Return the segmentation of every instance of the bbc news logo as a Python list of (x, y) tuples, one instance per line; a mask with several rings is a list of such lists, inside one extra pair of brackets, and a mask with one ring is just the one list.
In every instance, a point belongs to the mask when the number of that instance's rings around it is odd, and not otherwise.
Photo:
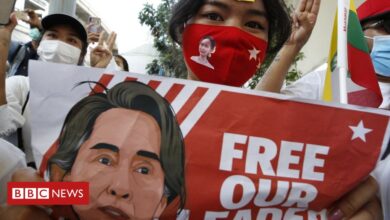
[(8, 182), (7, 203), (10, 205), (84, 205), (89, 203), (89, 184), (86, 182)]

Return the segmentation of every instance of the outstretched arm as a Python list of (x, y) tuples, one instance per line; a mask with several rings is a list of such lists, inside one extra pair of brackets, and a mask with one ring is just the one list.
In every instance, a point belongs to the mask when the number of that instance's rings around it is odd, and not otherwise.
[(256, 89), (265, 91), (274, 92), (279, 92), (283, 84), (286, 75), (291, 65), (301, 49), (305, 45), (309, 38), (315, 25), (318, 16), (320, 5), (321, 0), (301, 0), (297, 9), (292, 15), (293, 23), (292, 32), (289, 39), (278, 53), (277, 55), (259, 84), (257, 85)]
[(11, 39), (11, 34), (17, 23), (16, 17), (13, 13), (10, 18), (10, 20), (8, 24), (4, 26), (0, 26), (0, 106), (7, 104), (6, 97), (5, 85), (6, 73), (6, 69), (9, 46)]

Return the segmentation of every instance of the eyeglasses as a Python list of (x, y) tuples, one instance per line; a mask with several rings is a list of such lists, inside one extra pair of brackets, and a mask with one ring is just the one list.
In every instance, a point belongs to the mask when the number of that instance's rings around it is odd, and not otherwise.
[(374, 23), (367, 25), (363, 27), (363, 31), (367, 29), (374, 28), (383, 28), (386, 32), (390, 34), (390, 18), (385, 18), (383, 19), (378, 21)]

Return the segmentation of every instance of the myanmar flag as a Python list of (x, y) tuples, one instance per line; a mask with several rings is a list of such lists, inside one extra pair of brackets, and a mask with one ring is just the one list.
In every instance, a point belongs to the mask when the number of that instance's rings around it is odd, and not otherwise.
[[(350, 0), (347, 20), (346, 23), (347, 54), (348, 70), (347, 85), (348, 103), (352, 104), (377, 108), (382, 102), (382, 97), (366, 41), (359, 21), (354, 3), (354, 0)], [(333, 29), (330, 51), (328, 59), (328, 67), (326, 75), (323, 96), (323, 100), (328, 101), (339, 101), (340, 97), (339, 78), (337, 64), (337, 42), (338, 38), (337, 25), (337, 14), (336, 16)]]

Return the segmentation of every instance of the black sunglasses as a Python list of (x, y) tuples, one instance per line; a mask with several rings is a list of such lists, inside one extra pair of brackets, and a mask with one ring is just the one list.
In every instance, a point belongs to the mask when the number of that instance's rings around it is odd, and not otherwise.
[(374, 28), (383, 28), (386, 32), (390, 34), (390, 17), (388, 18), (383, 18), (383, 19), (368, 25), (366, 25), (363, 27), (363, 31), (367, 29)]

